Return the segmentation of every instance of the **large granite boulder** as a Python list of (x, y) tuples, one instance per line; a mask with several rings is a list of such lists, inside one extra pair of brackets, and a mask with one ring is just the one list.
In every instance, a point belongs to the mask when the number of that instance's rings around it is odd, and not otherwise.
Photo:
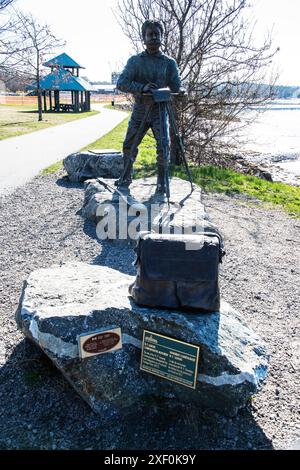
[[(198, 407), (209, 407), (231, 416), (235, 415), (259, 389), (266, 376), (268, 360), (264, 343), (246, 324), (241, 315), (226, 303), (222, 303), (220, 312), (205, 314), (143, 308), (136, 305), (129, 296), (127, 289), (134, 278), (109, 268), (78, 263), (52, 267), (35, 271), (30, 276), (24, 286), (16, 316), (19, 328), (47, 354), (76, 390), (89, 404), (94, 411), (107, 418), (117, 415), (129, 413), (132, 406), (136, 407), (154, 397), (164, 398), (173, 403), (188, 403)], [(195, 390), (140, 370), (141, 348), (144, 329), (200, 346), (198, 377)], [(123, 347), (118, 350), (83, 359), (79, 358), (78, 335), (112, 327), (121, 327)]]
[(71, 182), (82, 182), (88, 179), (101, 177), (108, 178), (119, 178), (123, 168), (123, 160), (122, 153), (113, 149), (99, 149), (101, 150), (89, 151), (85, 151), (68, 155), (62, 162)]
[[(129, 191), (118, 192), (114, 186), (114, 181), (109, 179), (93, 179), (85, 182), (85, 194), (82, 212), (84, 217), (96, 223), (99, 228), (103, 228), (104, 222), (115, 223), (116, 230), (105, 230), (104, 237), (113, 241), (126, 241), (134, 244), (139, 235), (140, 231), (152, 231), (160, 233), (192, 233), (213, 230), (217, 229), (209, 220), (201, 199), (201, 188), (194, 184), (192, 192), (190, 182), (174, 177), (170, 179), (170, 191), (171, 195), (169, 204), (165, 195), (156, 193), (156, 177), (134, 179)], [(133, 224), (138, 216), (141, 224)], [(99, 229), (98, 236), (102, 238)]]

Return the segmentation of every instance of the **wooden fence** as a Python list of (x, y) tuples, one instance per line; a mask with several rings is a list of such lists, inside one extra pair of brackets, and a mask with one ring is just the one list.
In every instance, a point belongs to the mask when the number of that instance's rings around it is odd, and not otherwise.
[[(30, 96), (20, 95), (16, 96), (8, 95), (0, 95), (0, 104), (6, 105), (26, 106), (24, 105), (33, 106), (37, 106), (37, 96)], [(126, 101), (125, 95), (104, 94), (100, 94), (92, 93), (91, 96), (91, 102), (98, 103), (105, 103), (105, 102), (109, 103), (113, 101), (120, 103)], [(61, 99), (64, 101), (64, 98)]]
[(126, 101), (126, 99), (125, 95), (104, 94), (92, 93), (91, 93), (91, 102), (97, 103), (100, 102), (110, 102), (114, 100), (114, 101), (119, 103), (122, 102)]
[(21, 95), (17, 96), (7, 95), (0, 95), (0, 104), (3, 104), (21, 106), (27, 105), (29, 106), (33, 105), (37, 105), (37, 97), (33, 96), (25, 96)]

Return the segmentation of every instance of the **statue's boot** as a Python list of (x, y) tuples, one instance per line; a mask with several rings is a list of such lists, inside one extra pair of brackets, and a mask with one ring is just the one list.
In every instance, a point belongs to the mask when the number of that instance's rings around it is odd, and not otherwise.
[(130, 155), (125, 155), (124, 153), (123, 159), (124, 163), (123, 164), (123, 171), (121, 177), (117, 180), (114, 182), (115, 186), (120, 187), (128, 188), (129, 186), (132, 182), (132, 172), (133, 162), (130, 157)]

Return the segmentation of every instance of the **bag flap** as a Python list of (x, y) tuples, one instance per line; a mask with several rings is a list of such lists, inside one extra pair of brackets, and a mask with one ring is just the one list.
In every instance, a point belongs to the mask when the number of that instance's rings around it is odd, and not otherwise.
[(163, 235), (149, 235), (139, 240), (138, 250), (138, 256), (141, 272), (141, 276), (154, 280), (159, 280), (189, 282), (206, 281), (215, 280), (218, 275), (219, 253), (219, 240), (217, 236), (177, 236), (164, 238)]

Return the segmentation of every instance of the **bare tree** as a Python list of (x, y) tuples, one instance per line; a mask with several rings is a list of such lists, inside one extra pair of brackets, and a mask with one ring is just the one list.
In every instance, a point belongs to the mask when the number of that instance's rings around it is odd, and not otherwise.
[(13, 1), (16, 1), (14, 0), (0, 0), (0, 11), (5, 9), (5, 8), (11, 4), (12, 4)]
[[(213, 154), (219, 161), (220, 149), (224, 150), (224, 142), (219, 139), (228, 134), (232, 124), (236, 123), (240, 114), (251, 105), (260, 103), (269, 98), (272, 92), (272, 82), (268, 86), (262, 85), (266, 79), (266, 70), (269, 66), (276, 51), (272, 47), (270, 34), (266, 36), (262, 43), (258, 45), (255, 36), (255, 22), (246, 15), (248, 7), (246, 0), (119, 0), (117, 18), (125, 33), (130, 39), (135, 51), (140, 51), (142, 47), (141, 25), (145, 19), (154, 19), (161, 22), (164, 28), (164, 36), (163, 49), (165, 53), (175, 58), (178, 64), (183, 82), (187, 88), (189, 96), (187, 102), (182, 103), (178, 112), (181, 131), (190, 157), (195, 162), (203, 161), (206, 155), (213, 161)], [(177, 159), (173, 151), (173, 162)]]
[(66, 43), (55, 37), (51, 31), (50, 27), (46, 24), (39, 24), (32, 14), (26, 14), (18, 10), (14, 10), (14, 18), (16, 22), (14, 29), (14, 37), (10, 42), (11, 47), (10, 56), (10, 62), (14, 62), (10, 67), (16, 75), (22, 75), (31, 78), (37, 91), (38, 101), (38, 120), (42, 121), (42, 97), (40, 85), (43, 61), (44, 63), (50, 54), (52, 54), (54, 50), (63, 46)]
[(0, 21), (0, 71), (7, 71), (7, 65), (12, 45), (10, 41), (11, 33), (14, 30), (15, 22), (11, 17), (4, 16), (7, 11), (3, 11), (16, 0), (0, 0), (0, 16), (1, 14)]

